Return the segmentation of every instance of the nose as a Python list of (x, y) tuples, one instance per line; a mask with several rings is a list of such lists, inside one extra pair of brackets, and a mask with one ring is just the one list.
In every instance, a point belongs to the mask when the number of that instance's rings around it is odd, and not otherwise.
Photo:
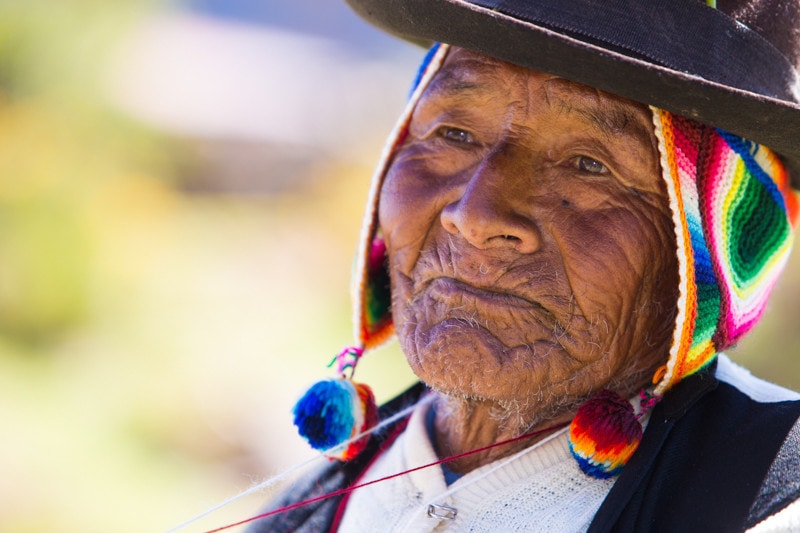
[(531, 207), (524, 204), (530, 195), (521, 189), (528, 180), (517, 172), (525, 172), (515, 164), (514, 155), (505, 150), (497, 150), (486, 156), (470, 178), (460, 197), (446, 206), (441, 213), (441, 221), (446, 231), (452, 234), (461, 236), (478, 249), (501, 248), (511, 248), (521, 253), (532, 253), (539, 249), (541, 242), (540, 230), (534, 220)]

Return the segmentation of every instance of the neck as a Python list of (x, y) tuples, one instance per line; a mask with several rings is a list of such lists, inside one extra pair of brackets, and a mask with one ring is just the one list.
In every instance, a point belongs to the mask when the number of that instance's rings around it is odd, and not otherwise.
[[(435, 436), (436, 453), (441, 457), (457, 455), (504, 441), (529, 433), (550, 428), (557, 429), (569, 422), (574, 415), (574, 409), (568, 409), (557, 415), (540, 419), (524, 416), (519, 409), (512, 409), (499, 403), (486, 400), (467, 399), (440, 394), (436, 399)], [(545, 432), (539, 435), (495, 447), (449, 462), (448, 467), (454, 471), (462, 474), (501, 458), (508, 456), (528, 447), (547, 436), (550, 432)]]
[[(503, 402), (445, 393), (437, 391), (435, 400), (435, 448), (439, 457), (448, 457), (479, 449), (529, 433), (543, 431), (535, 436), (485, 450), (448, 462), (448, 467), (455, 472), (463, 474), (496, 460), (516, 453), (547, 437), (550, 433), (547, 428), (557, 429), (570, 422), (579, 408), (592, 394), (582, 397), (554, 397)], [(654, 367), (643, 370), (629, 371), (625, 377), (605, 384), (605, 387), (615, 391), (627, 399), (648, 384), (647, 376), (653, 375)]]

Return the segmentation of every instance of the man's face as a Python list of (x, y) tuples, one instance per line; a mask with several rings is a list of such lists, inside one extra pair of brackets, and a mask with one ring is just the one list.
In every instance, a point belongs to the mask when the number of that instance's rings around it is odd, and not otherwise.
[(381, 192), (379, 220), (389, 253), (394, 317), (401, 345), (413, 370), (425, 382), (444, 393), (535, 408), (576, 403), (606, 385), (626, 394), (648, 382), (654, 368), (666, 361), (676, 301), (677, 271), (673, 230), (648, 108), (551, 75), (516, 67), (460, 49), (453, 49), (420, 101), (411, 120), (408, 137), (395, 156)]

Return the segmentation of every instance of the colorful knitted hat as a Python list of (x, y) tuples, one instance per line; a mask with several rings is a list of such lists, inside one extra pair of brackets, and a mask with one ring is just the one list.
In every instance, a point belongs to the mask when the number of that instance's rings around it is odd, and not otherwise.
[[(678, 382), (708, 365), (719, 351), (731, 346), (753, 327), (763, 313), (770, 292), (788, 258), (798, 209), (785, 169), (778, 157), (769, 149), (715, 128), (651, 107), (674, 227), (679, 269), (679, 295), (670, 356), (653, 378), (655, 397), (662, 395)], [(390, 338), (393, 330), (386, 248), (379, 234), (377, 211), (379, 191), (394, 154), (405, 137), (411, 115), (422, 93), (445, 59), (449, 49), (448, 45), (434, 46), (424, 62), (410, 101), (389, 139), (372, 181), (357, 258), (353, 289), (355, 335), (359, 346), (343, 352), (338, 358), (343, 379), (324, 382), (300, 401), (295, 414), (302, 432), (316, 448), (324, 449), (356, 435), (375, 414), (338, 415), (334, 405), (357, 406), (356, 412), (374, 413), (374, 408), (362, 403), (364, 386), (348, 384), (359, 356)], [(635, 450), (642, 432), (629, 403), (600, 394), (600, 401), (589, 401), (576, 416), (570, 432), (573, 453), (586, 472), (601, 478), (616, 474)], [(351, 458), (364, 443), (360, 446), (350, 446), (330, 456)], [(321, 404), (327, 407), (327, 417), (312, 417)], [(351, 422), (334, 424), (320, 421), (344, 419)], [(327, 397), (327, 389), (335, 389), (337, 393)]]
[[(768, 297), (788, 258), (797, 221), (797, 198), (790, 186), (786, 170), (778, 157), (769, 149), (716, 128), (651, 107), (661, 158), (662, 176), (666, 184), (675, 231), (679, 273), (679, 294), (673, 336), (668, 361), (653, 375), (654, 397), (645, 397), (652, 403), (682, 379), (697, 372), (712, 362), (720, 351), (732, 346), (755, 325), (764, 313)], [(629, 403), (606, 397), (604, 391), (580, 408), (570, 427), (570, 449), (585, 473), (602, 478), (616, 475), (635, 451), (643, 432)]]
[(696, 372), (713, 360), (717, 352), (732, 346), (755, 325), (764, 312), (768, 297), (787, 260), (797, 219), (797, 199), (790, 186), (786, 170), (778, 157), (768, 148), (695, 121), (652, 108), (656, 135), (659, 141), (663, 176), (667, 187), (676, 235), (680, 278), (678, 313), (669, 360), (656, 377), (656, 394), (662, 394), (683, 378)]
[(351, 382), (358, 361), (365, 351), (377, 347), (392, 337), (394, 333), (391, 311), (391, 295), (385, 243), (377, 234), (377, 211), (380, 188), (395, 151), (402, 144), (411, 114), (423, 91), (443, 61), (447, 47), (436, 45), (426, 54), (414, 83), (414, 88), (404, 112), (390, 136), (373, 177), (364, 218), (351, 289), (354, 308), (354, 336), (358, 345), (344, 349), (330, 364), (338, 363), (338, 378), (317, 382), (302, 396), (293, 409), (294, 421), (300, 434), (316, 449), (335, 459), (347, 460), (357, 455), (366, 445), (367, 438), (354, 439), (357, 435), (369, 429), (377, 418), (377, 410), (371, 390), (366, 385)]

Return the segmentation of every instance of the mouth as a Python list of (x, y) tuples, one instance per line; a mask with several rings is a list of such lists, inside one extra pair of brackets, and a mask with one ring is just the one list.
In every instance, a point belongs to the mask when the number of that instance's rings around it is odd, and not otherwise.
[(523, 310), (541, 310), (550, 314), (543, 306), (536, 302), (515, 294), (479, 287), (448, 277), (439, 277), (430, 281), (427, 288), (430, 296), (435, 300), (456, 306), (462, 306), (468, 303), (487, 308), (517, 308)]
[[(462, 328), (465, 322), (490, 333), (499, 343), (493, 353), (503, 353), (507, 355), (513, 352), (512, 346), (529, 355), (532, 344), (560, 345), (570, 337), (567, 329), (553, 312), (538, 302), (522, 295), (473, 285), (450, 277), (438, 277), (429, 281), (415, 299), (417, 312), (422, 312), (430, 326), (429, 333), (457, 325)], [(519, 332), (524, 338), (524, 342), (511, 333), (510, 338), (508, 332), (510, 323), (522, 327)]]

